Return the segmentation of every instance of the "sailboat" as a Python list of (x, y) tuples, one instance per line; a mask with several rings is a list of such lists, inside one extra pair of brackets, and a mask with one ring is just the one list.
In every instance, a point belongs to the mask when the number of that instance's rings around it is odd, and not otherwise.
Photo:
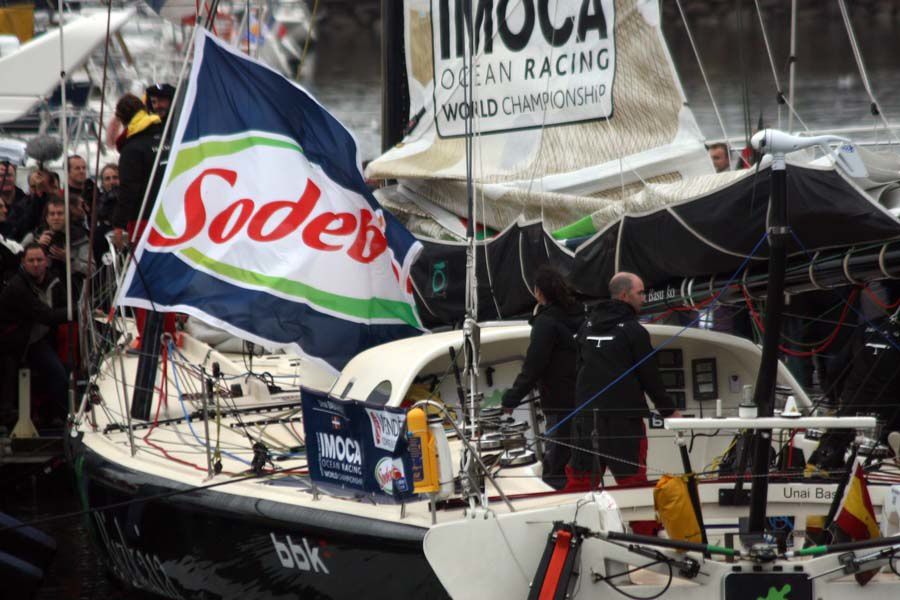
[[(764, 224), (768, 193), (756, 197), (759, 172), (714, 176), (664, 49), (655, 2), (560, 3), (558, 16), (533, 12), (530, 33), (542, 52), (591, 39), (592, 69), (605, 65), (607, 102), (595, 112), (547, 128), (542, 112), (483, 138), (482, 158), (493, 164), (468, 197), (472, 207), (492, 202), (494, 212), (557, 219), (608, 209), (618, 217), (574, 253), (539, 225), (485, 221), (483, 208), (465, 223), (468, 249), (458, 243), (427, 243), (406, 292), (418, 294), (421, 313), (460, 319), (460, 305), (469, 306), (463, 329), (419, 335), (376, 345), (349, 359), (336, 374), (334, 360), (317, 360), (303, 347), (269, 354), (253, 320), (270, 322), (274, 311), (244, 312), (236, 326), (254, 343), (219, 343), (195, 331), (160, 337), (161, 351), (139, 408), (132, 399), (141, 359), (125, 352), (133, 325), (117, 316), (88, 394), (76, 416), (69, 447), (101, 551), (115, 576), (130, 586), (174, 598), (199, 595), (273, 597), (302, 594), (335, 597), (427, 594), (470, 597), (527, 595), (555, 521), (578, 526), (582, 552), (576, 597), (608, 594), (604, 578), (653, 560), (664, 575), (677, 570), (684, 587), (654, 578), (629, 590), (716, 596), (733, 586), (756, 590), (743, 575), (806, 592), (812, 578), (833, 569), (834, 577), (891, 563), (892, 553), (867, 558), (865, 547), (844, 548), (845, 563), (829, 548), (802, 570), (763, 541), (752, 556), (728, 543), (727, 535), (738, 535), (747, 511), (733, 477), (708, 476), (696, 488), (710, 545), (673, 544), (687, 555), (657, 549), (664, 542), (627, 537), (626, 522), (656, 517), (649, 487), (560, 494), (540, 480), (541, 414), (535, 402), (506, 423), (491, 409), (517, 372), (529, 340), (527, 324), (484, 324), (484, 319), (520, 314), (528, 288), (526, 259), (567, 262), (598, 273), (657, 262), (625, 234), (666, 221), (696, 234), (685, 212), (707, 213), (709, 197), (756, 202), (752, 216)], [(647, 327), (686, 413), (702, 416), (720, 401), (722, 416), (734, 416), (749, 384), (771, 409), (791, 403), (808, 414), (814, 403), (784, 366), (752, 342), (712, 331), (653, 324)], [(481, 160), (467, 124), (427, 112), (426, 99), (437, 93), (425, 87), (416, 111), (426, 109), (408, 140), (371, 165), (373, 174), (404, 179), (399, 187), (380, 196), (389, 209), (403, 202), (411, 215), (453, 222), (439, 203), (457, 198)], [(180, 214), (160, 199), (138, 264), (149, 256), (164, 268), (130, 273), (124, 293), (154, 296), (141, 306), (210, 315), (212, 308), (178, 298), (168, 284), (190, 278), (183, 265), (198, 264), (196, 282), (240, 278), (198, 250), (160, 259), (161, 247), (204, 242), (188, 221), (201, 213)], [(786, 171), (790, 182), (817, 182), (847, 195), (848, 211), (865, 215), (866, 229), (842, 232), (854, 243), (886, 242), (900, 233), (895, 217), (872, 201), (841, 164), (850, 150), (842, 143), (818, 164)], [(718, 254), (707, 264), (682, 272), (707, 286), (682, 285), (684, 299), (731, 288), (764, 242), (757, 225), (750, 248), (734, 233), (737, 249), (704, 235), (694, 235), (695, 247)], [(840, 484), (755, 474), (768, 485), (768, 511), (799, 531), (810, 516), (826, 512)], [(409, 3), (406, 21), (411, 41), (430, 31), (448, 34), (447, 55), (453, 55), (465, 15), (453, 2)], [(812, 449), (817, 442), (799, 430), (818, 425), (873, 429), (873, 419), (792, 421), (762, 421), (773, 430), (772, 445)], [(827, 578), (814, 585), (819, 598), (860, 594), (894, 598), (900, 581), (888, 571), (867, 587)], [(653, 473), (681, 471), (672, 424), (661, 422), (652, 434), (648, 464)], [(246, 227), (255, 213), (244, 214), (245, 196), (228, 205), (225, 193), (210, 216), (222, 241)], [(696, 436), (688, 460), (706, 466), (724, 453), (733, 438)], [(882, 484), (869, 486), (875, 509), (888, 505), (899, 472), (890, 459), (881, 462)], [(514, 46), (525, 21), (496, 19), (495, 49)], [(635, 112), (668, 123), (639, 136), (617, 119)], [(578, 196), (612, 188), (635, 208), (644, 200), (644, 214), (612, 208), (608, 199)], [(257, 309), (292, 290), (265, 291), (269, 279), (252, 280)], [(194, 153), (194, 163), (174, 157), (168, 168), (214, 167), (217, 156)], [(505, 229), (497, 241), (474, 241), (475, 221)], [(655, 57), (652, 84), (642, 81), (641, 53)], [(665, 283), (676, 265), (664, 254), (654, 283)], [(468, 283), (448, 256), (467, 251)], [(738, 562), (718, 562), (703, 557), (723, 549)], [(408, 46), (414, 73), (429, 61)], [(215, 299), (231, 310), (234, 287)], [(429, 37), (424, 45), (439, 56), (445, 46)], [(560, 150), (573, 150), (574, 167), (559, 159)], [(467, 105), (479, 100), (477, 86), (468, 85)], [(828, 249), (828, 240), (808, 244), (810, 253)], [(178, 129), (184, 133), (192, 113), (185, 109)], [(534, 11), (548, 10), (549, 3), (522, 3)], [(228, 131), (207, 148), (225, 148)], [(490, 97), (481, 97), (484, 119), (491, 110)], [(501, 294), (500, 264), (510, 285)], [(755, 383), (761, 364), (765, 364), (766, 381)], [(448, 63), (449, 72), (475, 74)], [(489, 14), (468, 21), (486, 26)], [(578, 138), (571, 128), (592, 127)], [(236, 327), (220, 318), (214, 325)]]

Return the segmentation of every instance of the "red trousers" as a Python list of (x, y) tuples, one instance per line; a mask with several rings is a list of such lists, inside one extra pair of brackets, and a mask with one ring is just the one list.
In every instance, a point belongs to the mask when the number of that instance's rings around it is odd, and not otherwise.
[[(599, 474), (588, 471), (577, 471), (570, 465), (566, 465), (565, 472), (567, 480), (564, 492), (583, 492), (595, 489), (601, 483), (606, 470), (606, 462), (601, 458)], [(620, 469), (615, 468), (611, 469), (617, 484), (624, 487), (631, 486), (636, 486), (648, 483), (646, 472), (646, 463), (648, 444), (645, 430), (644, 435), (639, 441), (637, 457), (629, 457), (640, 465), (636, 467), (636, 472), (626, 475), (621, 475), (616, 472)], [(638, 520), (628, 522), (635, 534), (655, 536), (663, 528), (657, 520)], [(648, 488), (648, 493), (652, 492)]]

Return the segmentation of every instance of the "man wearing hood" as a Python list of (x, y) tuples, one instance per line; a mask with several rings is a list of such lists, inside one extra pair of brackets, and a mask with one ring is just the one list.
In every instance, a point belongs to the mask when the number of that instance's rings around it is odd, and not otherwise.
[[(574, 410), (577, 347), (574, 336), (583, 320), (583, 306), (574, 300), (564, 277), (552, 267), (544, 266), (538, 270), (535, 277), (534, 292), (538, 305), (535, 315), (531, 320), (532, 327), (529, 347), (520, 373), (502, 398), (502, 405), (505, 412), (510, 413), (532, 389), (537, 388), (540, 395), (542, 409), (546, 418), (546, 430), (551, 429)], [(569, 447), (553, 442), (558, 439), (567, 443), (571, 434), (569, 424), (565, 422), (559, 428), (554, 430), (545, 448), (543, 460), (543, 481), (558, 490), (566, 485), (565, 467), (570, 457)]]
[(588, 405), (573, 418), (574, 445), (587, 451), (574, 450), (567, 470), (568, 482), (567, 489), (586, 489), (599, 483), (608, 467), (619, 485), (634, 485), (646, 482), (647, 437), (643, 419), (650, 415), (644, 394), (649, 396), (657, 410), (665, 417), (681, 417), (673, 401), (667, 394), (654, 356), (641, 363), (653, 350), (649, 334), (636, 319), (646, 296), (642, 280), (632, 273), (620, 272), (609, 281), (610, 299), (596, 306), (578, 333), (578, 371), (576, 385), (576, 406)]

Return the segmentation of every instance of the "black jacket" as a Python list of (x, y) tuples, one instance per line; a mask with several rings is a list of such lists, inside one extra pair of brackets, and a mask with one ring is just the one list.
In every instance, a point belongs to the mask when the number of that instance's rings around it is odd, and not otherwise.
[[(162, 135), (162, 124), (156, 123), (126, 139), (121, 148), (118, 166), (120, 178), (118, 201), (112, 211), (111, 225), (125, 229), (129, 222), (137, 221), (147, 184), (148, 183)], [(154, 187), (157, 188), (164, 165), (160, 164)], [(156, 189), (152, 189), (150, 199), (154, 200)], [(144, 219), (149, 216), (149, 205), (145, 212)]]
[[(67, 318), (67, 310), (64, 305), (64, 289), (59, 279), (48, 272), (43, 285), (37, 285), (27, 273), (20, 268), (8, 282), (0, 295), (0, 334), (3, 340), (0, 351), (19, 357), (23, 355), (31, 339), (48, 334), (52, 326), (65, 322)], [(48, 295), (54, 297), (48, 304), (47, 300)], [(50, 304), (55, 304), (62, 308), (52, 308)]]
[[(871, 414), (876, 413), (884, 420), (897, 421), (900, 416), (900, 376), (897, 371), (900, 360), (900, 326), (891, 322), (890, 317), (884, 316), (869, 323), (858, 325), (851, 338), (833, 361), (835, 371), (840, 370), (840, 374), (834, 377), (836, 381), (834, 387), (840, 390), (839, 415)], [(896, 427), (897, 423), (893, 422), (890, 427)]]
[(583, 319), (583, 310), (579, 305), (567, 310), (555, 304), (542, 306), (533, 318), (529, 347), (520, 373), (516, 378), (511, 388), (504, 394), (502, 402), (504, 407), (514, 408), (533, 388), (538, 387), (543, 407), (551, 409), (572, 409), (574, 405), (577, 348), (574, 337)]
[[(618, 378), (652, 351), (649, 333), (637, 320), (637, 312), (628, 304), (618, 300), (610, 300), (600, 304), (594, 309), (577, 334), (578, 352), (578, 370), (576, 386), (576, 404), (580, 406)], [(654, 356), (630, 372), (595, 399), (588, 408), (601, 410), (605, 416), (645, 417), (650, 414), (643, 393), (648, 395), (659, 412), (664, 416), (670, 416), (676, 408), (672, 400), (666, 393)]]
[(15, 273), (20, 263), (21, 257), (21, 248), (14, 241), (6, 239), (4, 235), (0, 235), (0, 293), (4, 288), (6, 283)]
[(0, 223), (0, 234), (9, 239), (19, 241), (31, 228), (24, 222), (26, 217), (25, 213), (28, 204), (27, 199), (27, 195), (19, 188), (15, 186), (13, 197), (7, 206), (8, 210), (6, 222)]
[(70, 191), (70, 195), (77, 194), (81, 196), (89, 208), (92, 209), (94, 201), (94, 195), (95, 185), (94, 181), (89, 178), (86, 178), (84, 187), (77, 187), (71, 184), (69, 185)]

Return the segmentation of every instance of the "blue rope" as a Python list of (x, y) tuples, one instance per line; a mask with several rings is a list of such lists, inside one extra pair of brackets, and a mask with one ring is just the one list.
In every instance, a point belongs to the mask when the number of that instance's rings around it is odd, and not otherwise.
[[(650, 352), (591, 397), (562, 419), (555, 425), (546, 431), (544, 435), (549, 436), (561, 426), (585, 408), (604, 393), (676, 339), (703, 317), (701, 313), (677, 333), (662, 343)], [(748, 255), (712, 300), (711, 305), (717, 304), (722, 294), (726, 291), (745, 268), (767, 237), (767, 231), (762, 236)]]
[[(191, 433), (198, 443), (206, 445), (206, 442), (202, 441), (193, 428), (190, 417), (186, 409), (180, 387), (177, 371), (173, 366), (172, 371), (179, 402), (181, 406), (185, 419)], [(225, 455), (250, 467), (251, 463), (242, 458), (220, 449), (220, 453)], [(180, 354), (172, 341), (169, 342), (170, 352), (170, 356), (175, 353)]]
[[(177, 378), (177, 372), (173, 367), (173, 373), (175, 377), (175, 385), (184, 414), (190, 430), (199, 443), (203, 443), (194, 430), (185, 408)], [(305, 455), (305, 450), (296, 452), (282, 453), (271, 452), (275, 458), (290, 458)], [(177, 355), (187, 362), (187, 359), (174, 344), (171, 340), (169, 343), (170, 351), (170, 356)], [(249, 466), (251, 463), (232, 454), (220, 449), (220, 453), (224, 454)]]

